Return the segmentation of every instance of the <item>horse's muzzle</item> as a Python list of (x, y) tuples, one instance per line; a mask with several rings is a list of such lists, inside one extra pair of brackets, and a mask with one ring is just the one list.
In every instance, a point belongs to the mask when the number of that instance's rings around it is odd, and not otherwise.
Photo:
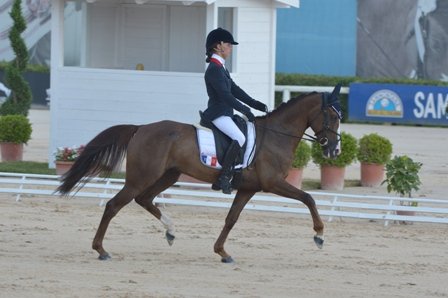
[(324, 158), (328, 158), (333, 159), (340, 155), (341, 151), (338, 147), (337, 147), (333, 149), (327, 148), (323, 149), (323, 156)]

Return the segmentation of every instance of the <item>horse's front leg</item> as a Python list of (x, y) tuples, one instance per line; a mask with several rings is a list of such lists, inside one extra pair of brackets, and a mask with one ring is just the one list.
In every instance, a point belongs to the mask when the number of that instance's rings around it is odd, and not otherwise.
[(305, 204), (308, 208), (312, 217), (313, 223), (313, 228), (317, 234), (314, 237), (314, 241), (319, 248), (322, 248), (324, 240), (324, 225), (322, 220), (317, 209), (316, 204), (314, 200), (311, 195), (291, 185), (283, 179), (277, 179), (274, 183), (270, 184), (269, 189), (264, 189), (264, 191), (268, 191), (281, 196), (290, 198), (298, 200)]
[(255, 191), (247, 191), (239, 190), (236, 195), (228, 214), (225, 221), (225, 224), (214, 246), (214, 252), (220, 255), (222, 263), (232, 263), (233, 261), (232, 257), (224, 250), (224, 244), (231, 230), (237, 221), (241, 212), (247, 203), (252, 197), (255, 193)]

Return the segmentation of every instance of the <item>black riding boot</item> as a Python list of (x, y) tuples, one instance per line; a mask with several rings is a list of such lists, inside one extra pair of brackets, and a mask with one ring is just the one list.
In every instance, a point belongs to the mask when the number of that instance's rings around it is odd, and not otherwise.
[(217, 181), (212, 185), (212, 189), (217, 190), (222, 189), (223, 193), (230, 194), (232, 190), (231, 181), (234, 171), (234, 167), (235, 161), (241, 148), (237, 141), (233, 141), (227, 150), (223, 160), (222, 169), (219, 177)]

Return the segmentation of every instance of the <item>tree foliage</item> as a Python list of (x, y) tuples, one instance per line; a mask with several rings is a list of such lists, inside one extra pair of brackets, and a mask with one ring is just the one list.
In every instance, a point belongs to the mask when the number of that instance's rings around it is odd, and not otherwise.
[(32, 95), (29, 85), (23, 77), (23, 72), (26, 70), (29, 58), (26, 45), (21, 35), (26, 30), (26, 22), (22, 15), (21, 0), (14, 0), (14, 1), (10, 15), (13, 20), (13, 25), (9, 33), (9, 39), (15, 55), (15, 59), (10, 62), (5, 69), (5, 84), (12, 90), (11, 94), (4, 103), (0, 107), (0, 115), (18, 114), (26, 116), (31, 105)]

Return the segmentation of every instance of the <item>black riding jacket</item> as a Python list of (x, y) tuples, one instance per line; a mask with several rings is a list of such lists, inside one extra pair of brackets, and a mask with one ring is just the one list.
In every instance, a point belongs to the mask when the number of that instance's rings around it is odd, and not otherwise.
[(208, 107), (203, 114), (206, 120), (211, 121), (221, 116), (228, 116), (232, 117), (234, 109), (244, 114), (250, 113), (250, 108), (242, 104), (240, 101), (256, 109), (261, 109), (264, 104), (250, 97), (247, 93), (234, 83), (230, 76), (229, 72), (224, 67), (218, 60), (212, 58), (211, 62), (209, 64), (204, 76), (207, 91), (209, 98), (208, 103)]

